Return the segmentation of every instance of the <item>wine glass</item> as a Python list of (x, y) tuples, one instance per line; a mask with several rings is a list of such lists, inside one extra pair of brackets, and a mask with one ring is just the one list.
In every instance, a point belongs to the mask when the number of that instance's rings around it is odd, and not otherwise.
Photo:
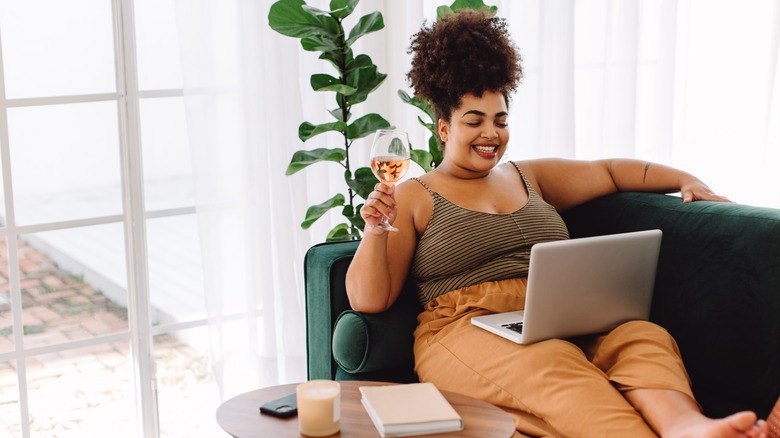
[[(396, 130), (376, 130), (370, 155), (371, 159), (371, 168), (376, 177), (384, 184), (393, 185), (403, 177), (409, 168), (410, 162), (410, 150), (407, 132)], [(388, 223), (387, 218), (383, 216), (380, 223), (376, 225), (365, 227), (368, 229), (382, 229), (390, 231), (399, 231)]]

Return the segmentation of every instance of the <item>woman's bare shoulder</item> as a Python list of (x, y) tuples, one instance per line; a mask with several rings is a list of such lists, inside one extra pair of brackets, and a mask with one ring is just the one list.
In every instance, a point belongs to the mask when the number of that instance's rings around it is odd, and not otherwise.
[(396, 196), (419, 196), (427, 191), (423, 185), (420, 180), (424, 181), (424, 174), (423, 176), (414, 178), (410, 178), (396, 185)]
[[(396, 192), (395, 196), (399, 206), (399, 215), (408, 215), (408, 220), (412, 221), (419, 235), (424, 231), (431, 216), (433, 205), (432, 197), (427, 188), (422, 185), (419, 180), (409, 179), (396, 186)], [(419, 178), (424, 181), (424, 176)]]

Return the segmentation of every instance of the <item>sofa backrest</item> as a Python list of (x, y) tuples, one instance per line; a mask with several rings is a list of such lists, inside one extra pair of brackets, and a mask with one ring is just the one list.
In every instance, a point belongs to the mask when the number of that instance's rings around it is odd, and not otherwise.
[(699, 201), (683, 205), (679, 197), (644, 193), (623, 193), (594, 200), (563, 215), (573, 237), (659, 228), (664, 232), (650, 319), (669, 331), (678, 343), (698, 401), (710, 416), (721, 416), (743, 409), (753, 409), (766, 416), (780, 393), (780, 210), (745, 205)]

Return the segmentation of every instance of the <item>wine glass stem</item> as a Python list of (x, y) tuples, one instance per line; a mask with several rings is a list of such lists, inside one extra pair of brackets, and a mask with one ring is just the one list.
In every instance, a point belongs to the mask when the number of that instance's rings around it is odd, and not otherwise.
[[(383, 215), (381, 221), (382, 223), (386, 228), (391, 226), (388, 219), (385, 215)], [(388, 181), (381, 181), (382, 183), (383, 184), (394, 188), (395, 184), (394, 182)]]

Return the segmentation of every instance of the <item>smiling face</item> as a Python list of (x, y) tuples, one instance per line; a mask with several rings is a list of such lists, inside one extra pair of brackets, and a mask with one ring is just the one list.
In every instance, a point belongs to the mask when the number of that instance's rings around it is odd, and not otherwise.
[(509, 138), (507, 104), (503, 94), (495, 92), (485, 92), (480, 98), (468, 93), (462, 97), (460, 106), (453, 111), (449, 122), (439, 119), (439, 134), (445, 144), (444, 153), (444, 159), (438, 169), (466, 177), (477, 177), (487, 174), (500, 160), (506, 149)]

